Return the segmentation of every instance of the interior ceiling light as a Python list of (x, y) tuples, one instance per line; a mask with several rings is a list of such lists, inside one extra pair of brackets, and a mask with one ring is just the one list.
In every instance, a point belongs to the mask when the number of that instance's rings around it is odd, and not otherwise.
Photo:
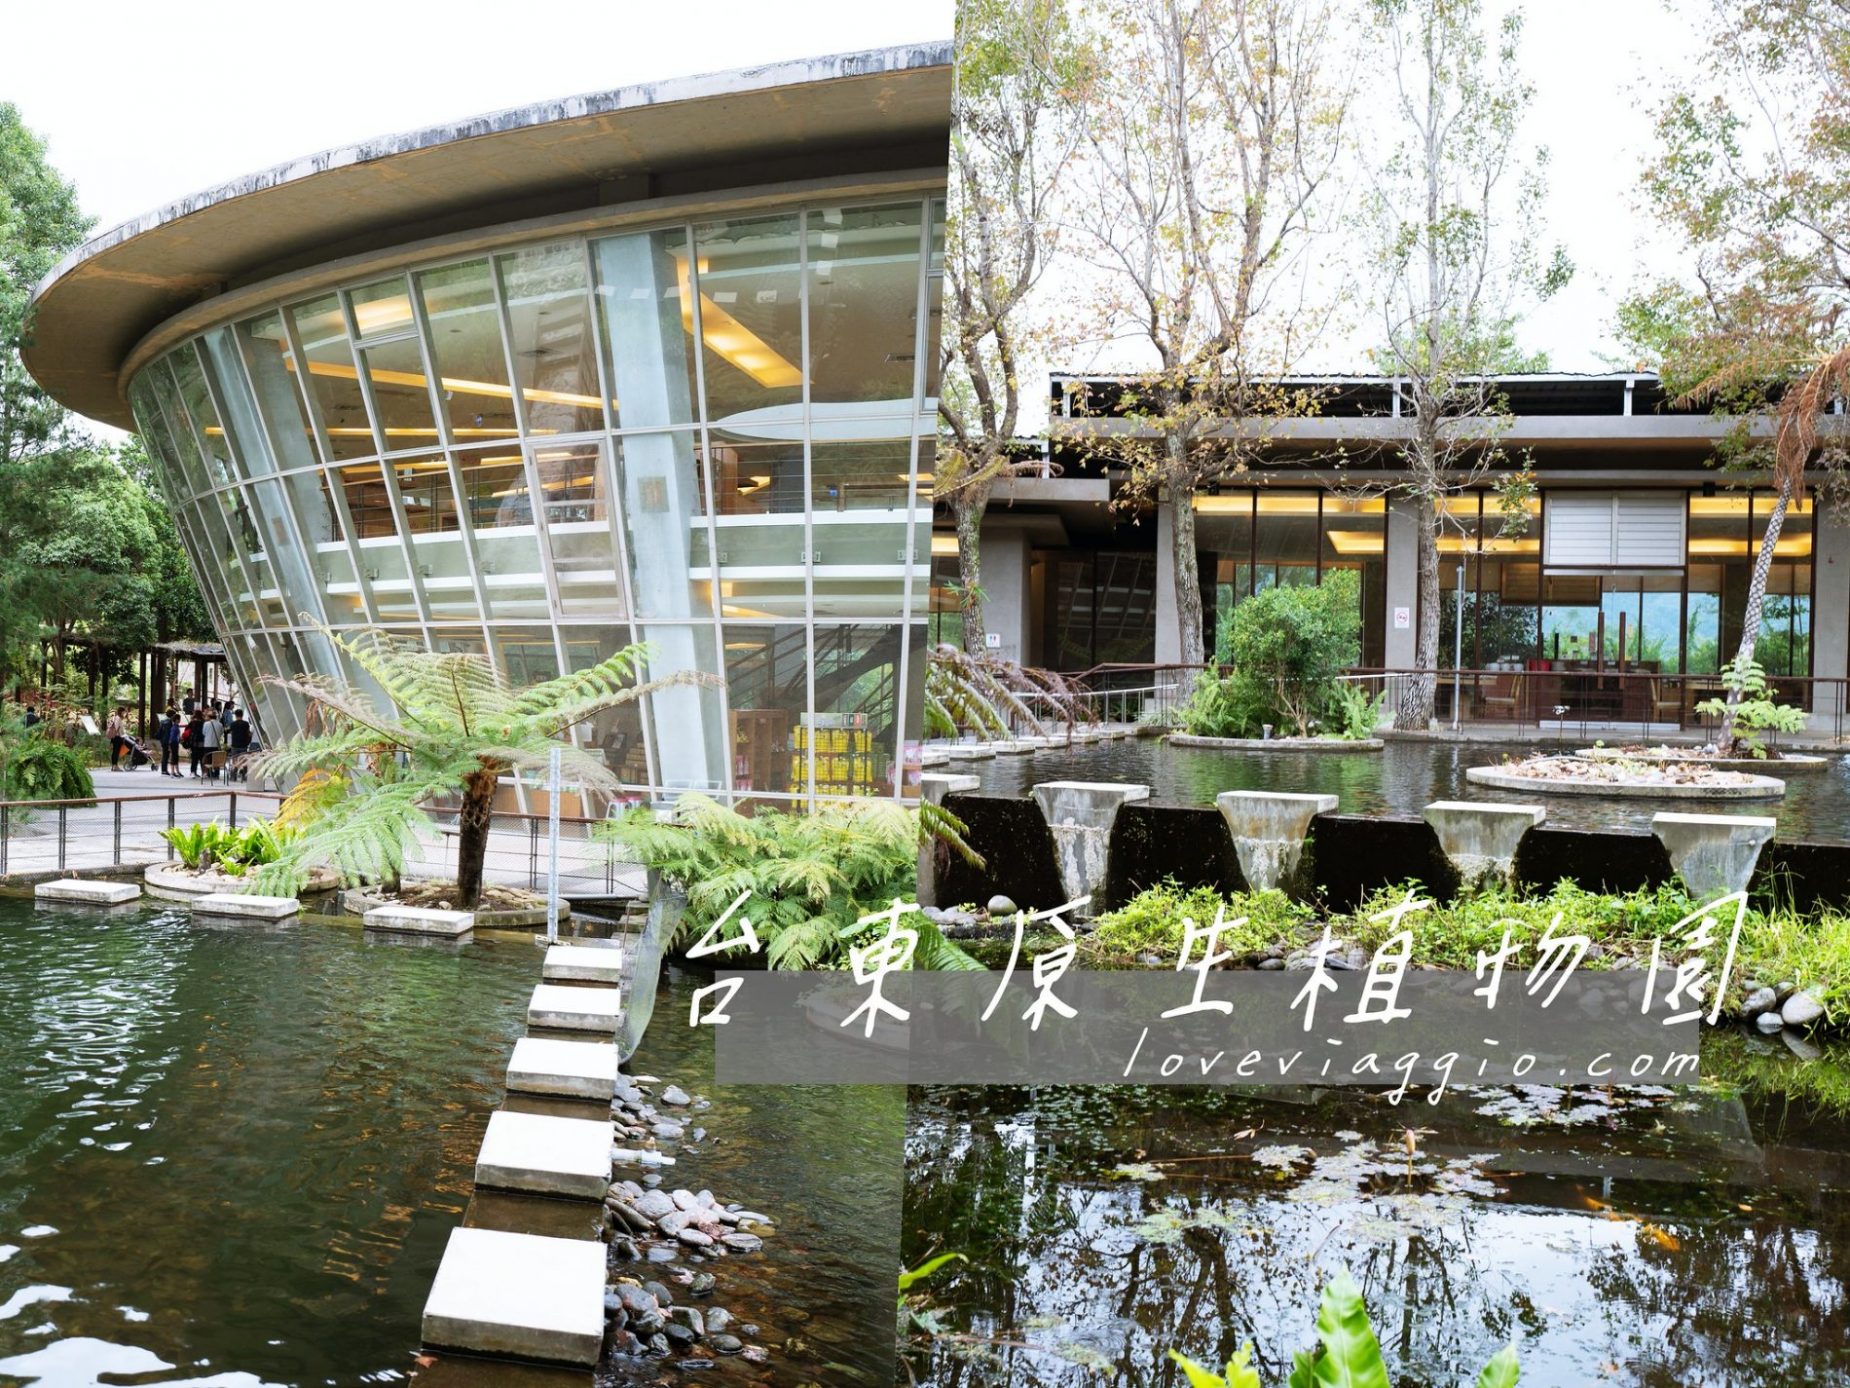
[[(704, 291), (700, 296), (701, 320), (701, 340), (710, 350), (766, 388), (794, 387), (801, 384), (801, 371), (716, 303)], [(680, 288), (679, 299), (684, 330), (693, 333), (693, 311), (688, 262), (685, 256), (677, 255), (676, 262)], [(704, 260), (700, 265), (703, 272), (708, 268)]]
[[(512, 400), (513, 388), (498, 383), (443, 376), (438, 381), (446, 393), (480, 396)], [(591, 409), (601, 409), (601, 402), (598, 396), (523, 386), (521, 394), (524, 401), (559, 404)], [(422, 373), (378, 368), (368, 370), (372, 383), (426, 389), (429, 381)], [(345, 363), (310, 360), (309, 375), (358, 381), (359, 373), (357, 367)], [(287, 369), (295, 371), (293, 356), (284, 358)]]

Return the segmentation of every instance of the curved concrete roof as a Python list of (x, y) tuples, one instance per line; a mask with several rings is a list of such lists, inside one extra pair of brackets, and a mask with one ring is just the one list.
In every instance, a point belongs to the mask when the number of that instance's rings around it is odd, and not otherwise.
[(853, 173), (944, 166), (948, 160), (952, 49), (949, 41), (796, 61), (615, 89), (470, 118), (297, 159), (188, 197), (101, 234), (71, 253), (39, 283), (24, 365), (54, 397), (77, 413), (132, 429), (120, 371), (139, 341), (169, 318), (226, 291), (325, 262), (447, 233), (642, 199)]

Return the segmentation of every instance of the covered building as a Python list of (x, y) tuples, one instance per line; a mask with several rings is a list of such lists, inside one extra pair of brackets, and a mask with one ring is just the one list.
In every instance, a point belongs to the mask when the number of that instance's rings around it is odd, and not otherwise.
[(308, 710), (260, 677), (332, 672), (336, 653), (314, 626), (384, 628), (443, 650), (485, 652), (518, 684), (590, 665), (634, 641), (650, 643), (652, 674), (696, 668), (722, 677), (723, 688), (677, 688), (579, 731), (639, 794), (688, 788), (761, 797), (899, 793), (923, 678), (929, 512), (915, 479), (930, 468), (951, 76), (949, 43), (839, 56), (616, 90), (493, 114), (301, 159), (192, 197), (94, 238), (38, 286), (27, 369), (66, 406), (145, 437), (234, 671), (272, 740), (303, 729)]
[[(1710, 465), (1728, 426), (1703, 411), (1674, 409), (1650, 374), (1517, 376), (1496, 383), (1512, 414), (1499, 438), (1505, 453), (1532, 465), (1538, 489), (1519, 534), (1506, 529), (1493, 478), (1444, 500), (1441, 519), (1440, 705), (1448, 713), (1455, 692), (1462, 718), (1539, 722), (1564, 705), (1574, 720), (1688, 726), (1695, 703), (1719, 690), (1718, 672), (1740, 639), (1748, 580), (1773, 497), (1768, 486)], [(1110, 440), (1144, 427), (1118, 409), (1118, 379), (1056, 376), (1042, 466), (998, 486), (981, 536), (986, 622), (999, 654), (1071, 672), (1112, 664), (1168, 665), (1180, 658), (1167, 508), (1122, 509), (1123, 467), (1113, 462)], [(1255, 465), (1194, 499), (1206, 645), (1212, 651), (1219, 615), (1269, 585), (1320, 583), (1339, 570), (1355, 573), (1363, 669), (1412, 671), (1419, 614), (1414, 499), (1396, 495), (1395, 439), (1405, 437), (1401, 383), (1380, 376), (1306, 380), (1322, 399), (1316, 416), (1277, 421)], [(1840, 728), (1850, 630), (1850, 530), (1807, 494), (1792, 505), (1778, 541), (1757, 653), (1785, 697), (1805, 705), (1819, 729)], [(935, 639), (957, 639), (955, 537), (942, 521), (933, 546)]]

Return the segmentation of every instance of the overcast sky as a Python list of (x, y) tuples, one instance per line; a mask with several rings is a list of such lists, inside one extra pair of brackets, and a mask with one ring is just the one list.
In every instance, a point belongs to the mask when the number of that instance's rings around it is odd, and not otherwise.
[(222, 0), (89, 0), (82, 7), (42, 2), (15, 7), (8, 17), (9, 62), (0, 78), (0, 99), (16, 103), (28, 124), (49, 139), (51, 161), (75, 183), (98, 232), (188, 194), (300, 155), (507, 107), (635, 83), (798, 58), (951, 37), (955, 0), (541, 0), (537, 3), (316, 0), (311, 5)]
[[(438, 5), (324, 0), (312, 6), (205, 2), (162, 6), (124, 0), (94, 0), (81, 11), (44, 3), (22, 9), (10, 18), (15, 52), (46, 54), (45, 60), (9, 63), (0, 90), (50, 142), (51, 159), (76, 185), (99, 230), (237, 175), (311, 152), (503, 107), (645, 80), (950, 36), (955, 0), (695, 0), (642, 4), (629, 0), (554, 0), (532, 5), (453, 0)], [(1631, 197), (1651, 136), (1643, 103), (1663, 73), (1688, 63), (1693, 49), (1684, 24), (1659, 0), (1529, 0), (1524, 57), (1536, 90), (1529, 129), (1553, 154), (1549, 226), (1579, 267), (1570, 289), (1534, 313), (1520, 334), (1525, 348), (1547, 350), (1557, 370), (1603, 371), (1617, 348), (1610, 335), (1615, 303), (1662, 259)], [(1111, 363), (1065, 362), (1076, 370)]]

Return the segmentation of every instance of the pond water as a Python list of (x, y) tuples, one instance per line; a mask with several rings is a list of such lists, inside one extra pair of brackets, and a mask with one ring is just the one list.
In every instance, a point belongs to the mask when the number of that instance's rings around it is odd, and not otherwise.
[[(905, 1254), (909, 1266), (943, 1250), (965, 1253), (928, 1284), (945, 1337), (919, 1344), (910, 1361), (920, 1383), (949, 1388), (1179, 1385), (1169, 1348), (1218, 1367), (1248, 1340), (1265, 1384), (1283, 1384), (1295, 1350), (1311, 1347), (1319, 1286), (1341, 1268), (1361, 1285), (1396, 1388), (1456, 1388), (1506, 1342), (1518, 1345), (1524, 1388), (1837, 1385), (1850, 1371), (1850, 1123), (1804, 1099), (1768, 1092), (1481, 1090), (1399, 1108), (1359, 1092), (1110, 1089), (915, 1089), (909, 1122)], [(1845, 1056), (1821, 1061), (1843, 1086)], [(1770, 1044), (1728, 1037), (1737, 1049)]]
[[(681, 1150), (663, 1185), (712, 1190), (719, 1197), (771, 1215), (777, 1226), (761, 1252), (707, 1263), (718, 1285), (695, 1305), (720, 1305), (760, 1330), (754, 1341), (770, 1349), (770, 1362), (757, 1366), (739, 1358), (719, 1358), (697, 1381), (713, 1385), (864, 1385), (887, 1388), (893, 1383), (894, 1290), (903, 1188), (901, 1157), (905, 1126), (905, 1090), (896, 1086), (786, 1086), (714, 1084), (714, 1028), (687, 1026), (691, 994), (713, 976), (694, 969), (670, 966), (662, 976), (653, 1020), (628, 1070), (658, 1076), (710, 1101), (711, 1107), (688, 1118), (708, 1132), (692, 1151)], [(670, 1361), (608, 1366), (598, 1374), (601, 1384), (693, 1382)], [(657, 1266), (614, 1262), (619, 1275), (659, 1277)]]
[(304, 923), (280, 927), (195, 925), (184, 910), (60, 910), (0, 899), (0, 1382), (62, 1388), (105, 1382), (219, 1385), (378, 1383), (404, 1377), (417, 1346), (422, 1307), (445, 1241), (469, 1201), (475, 1157), (538, 966), (527, 938), (483, 938), (460, 948), (374, 941), (356, 928)]
[[(1155, 804), (1211, 806), (1221, 790), (1256, 790), (1328, 793), (1340, 796), (1340, 813), (1418, 816), (1425, 805), (1440, 798), (1545, 802), (1551, 826), (1648, 831), (1652, 814), (1667, 809), (1706, 810), (1714, 807), (1694, 801), (1639, 800), (1502, 792), (1469, 784), (1465, 770), (1559, 747), (1517, 742), (1388, 742), (1378, 753), (1242, 752), (1179, 746), (1148, 737), (950, 765), (946, 770), (980, 776), (984, 794), (1026, 794), (1034, 783), (1060, 780), (1109, 781), (1148, 784)], [(1850, 759), (1836, 756), (1826, 770), (1789, 774), (1784, 800), (1720, 805), (1724, 811), (1777, 816), (1782, 840), (1850, 844)]]

